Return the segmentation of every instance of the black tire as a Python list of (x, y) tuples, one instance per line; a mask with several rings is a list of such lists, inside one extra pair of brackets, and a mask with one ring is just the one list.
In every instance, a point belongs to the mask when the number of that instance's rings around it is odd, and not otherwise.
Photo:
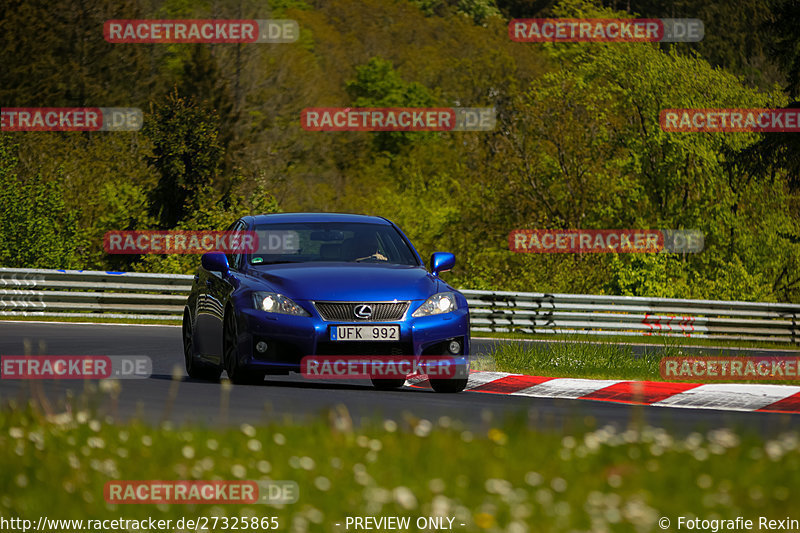
[(198, 361), (194, 351), (193, 334), (191, 319), (188, 310), (184, 315), (182, 329), (184, 355), (186, 371), (190, 378), (209, 381), (218, 381), (221, 373), (221, 368), (215, 365), (208, 365)]
[(223, 328), (223, 364), (228, 376), (229, 380), (235, 384), (258, 384), (263, 382), (265, 377), (265, 373), (249, 371), (239, 365), (237, 352), (238, 329), (233, 311), (229, 309), (225, 314)]
[(431, 379), (430, 382), (431, 386), (436, 393), (455, 393), (462, 392), (465, 388), (467, 384), (467, 378), (456, 378), (454, 379)]
[(403, 378), (389, 379), (385, 379), (371, 378), (371, 382), (376, 390), (394, 390), (399, 388), (403, 386), (406, 380)]

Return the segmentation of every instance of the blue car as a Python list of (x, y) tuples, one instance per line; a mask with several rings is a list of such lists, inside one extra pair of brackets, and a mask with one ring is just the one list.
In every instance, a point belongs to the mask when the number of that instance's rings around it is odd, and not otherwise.
[[(457, 365), (460, 371), (429, 381), (436, 392), (460, 392), (466, 387), (470, 345), (468, 308), (465, 297), (438, 276), (454, 267), (454, 254), (437, 252), (430, 257), (430, 272), (405, 234), (386, 218), (359, 215), (323, 213), (289, 213), (242, 217), (227, 229), (231, 232), (255, 232), (258, 246), (243, 253), (204, 253), (183, 313), (183, 338), (186, 369), (191, 378), (218, 381), (224, 369), (233, 383), (262, 383), (266, 375), (299, 372), (304, 356), (405, 356), (417, 360), (446, 356)], [(381, 390), (403, 386), (405, 378), (379, 379), (372, 376), (372, 384)]]

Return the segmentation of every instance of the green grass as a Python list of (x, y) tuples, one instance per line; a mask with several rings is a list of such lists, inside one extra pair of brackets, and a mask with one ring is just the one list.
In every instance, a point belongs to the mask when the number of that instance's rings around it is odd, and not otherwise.
[[(671, 377), (666, 379), (661, 376), (660, 361), (665, 357), (723, 356), (722, 351), (710, 349), (699, 352), (684, 352), (681, 347), (668, 344), (649, 348), (639, 355), (634, 355), (633, 347), (608, 343), (595, 343), (553, 342), (545, 343), (504, 344), (493, 347), (487, 357), (475, 359), (471, 366), (473, 370), (495, 371), (553, 377), (661, 381), (677, 381)], [(729, 379), (712, 382), (770, 383), (788, 385), (798, 385), (798, 380), (754, 380)], [(687, 380), (697, 382), (704, 381), (699, 379)]]
[(673, 348), (665, 348), (663, 352), (651, 351), (639, 357), (635, 357), (630, 346), (620, 346), (612, 344), (570, 343), (529, 344), (504, 344), (493, 347), (486, 358), (478, 359), (473, 369), (537, 375), (541, 376), (604, 379), (660, 380), (659, 362), (663, 355), (678, 355), (678, 350)]
[[(797, 433), (777, 433), (769, 440), (727, 429), (676, 437), (662, 429), (633, 425), (625, 431), (583, 424), (566, 434), (553, 430), (534, 430), (522, 419), (472, 432), (448, 417), (430, 421), (407, 416), (403, 421), (379, 420), (354, 426), (347, 411), (341, 406), (307, 424), (286, 423), (214, 429), (198, 426), (148, 425), (137, 421), (118, 423), (83, 410), (47, 416), (30, 407), (0, 410), (0, 516), (37, 520), (40, 515), (61, 519), (175, 519), (207, 516), (278, 517), (281, 531), (345, 531), (333, 525), (349, 516), (455, 516), (458, 531), (529, 531), (544, 532), (589, 531), (640, 532), (659, 531), (658, 519), (665, 515), (675, 524), (679, 516), (777, 518), (796, 515), (795, 491), (800, 474), (800, 438)], [(112, 505), (104, 503), (103, 486), (108, 480), (293, 480), (299, 484), (299, 501), (282, 506), (250, 505)]]

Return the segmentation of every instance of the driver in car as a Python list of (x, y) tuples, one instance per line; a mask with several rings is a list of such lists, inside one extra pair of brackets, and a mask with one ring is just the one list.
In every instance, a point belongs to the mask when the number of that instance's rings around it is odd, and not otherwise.
[(357, 262), (369, 259), (375, 259), (381, 261), (388, 261), (387, 257), (380, 253), (378, 240), (376, 234), (356, 234), (355, 236), (343, 242), (344, 257), (351, 261)]

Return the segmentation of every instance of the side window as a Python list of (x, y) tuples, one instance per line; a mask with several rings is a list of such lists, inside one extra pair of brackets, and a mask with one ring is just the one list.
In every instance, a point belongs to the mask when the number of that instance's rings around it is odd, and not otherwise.
[[(228, 253), (227, 257), (230, 267), (234, 270), (239, 270), (241, 266), (241, 262), (243, 259), (243, 254), (238, 254)], [(244, 221), (240, 220), (233, 223), (226, 231), (230, 232), (241, 231), (245, 225)]]

